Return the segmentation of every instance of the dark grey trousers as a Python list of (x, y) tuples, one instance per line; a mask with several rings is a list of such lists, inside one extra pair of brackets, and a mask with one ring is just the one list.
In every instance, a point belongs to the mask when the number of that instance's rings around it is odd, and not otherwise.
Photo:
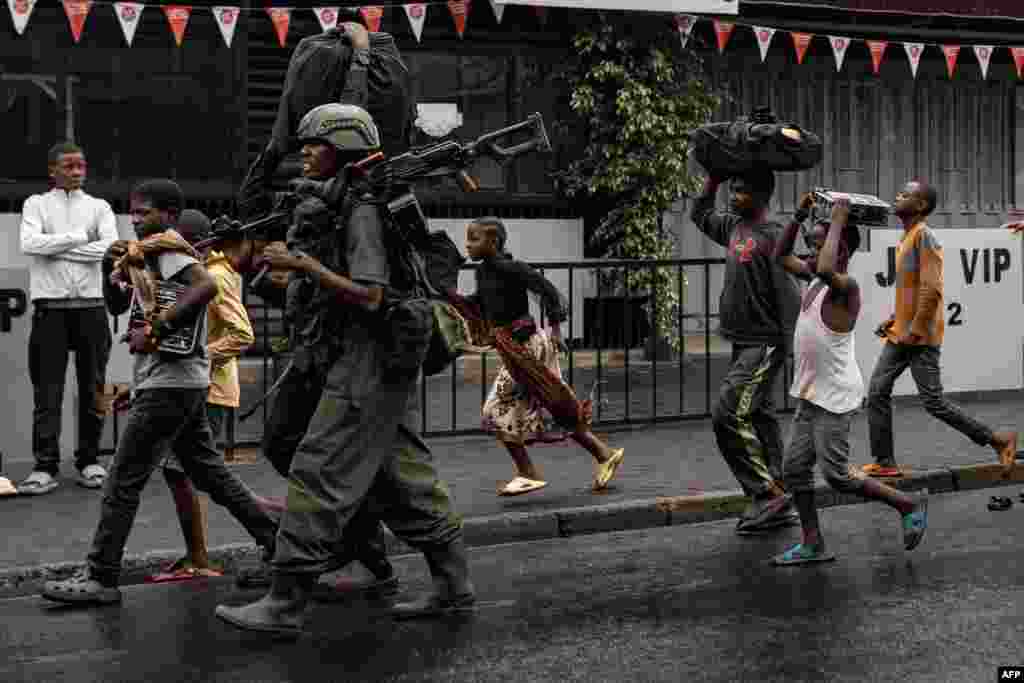
[(100, 519), (88, 560), (91, 576), (103, 583), (113, 586), (119, 578), (124, 548), (138, 509), (141, 492), (169, 447), (174, 451), (191, 482), (218, 504), (226, 508), (246, 529), (259, 546), (273, 548), (276, 524), (259, 506), (249, 489), (227, 468), (221, 455), (214, 448), (206, 410), (207, 389), (152, 389), (135, 392), (102, 499)]
[(69, 352), (74, 352), (77, 384), (79, 398), (77, 407), (78, 435), (75, 464), (78, 469), (97, 463), (104, 420), (102, 395), (112, 340), (107, 313), (103, 306), (71, 309), (52, 308), (37, 304), (33, 313), (29, 344), (29, 371), (34, 393), (32, 445), (36, 469), (56, 475), (59, 469), (61, 421)]
[(908, 345), (886, 342), (872, 374), (867, 397), (871, 454), (876, 463), (885, 466), (895, 466), (892, 405), (892, 392), (894, 384), (900, 375), (909, 367), (925, 407), (930, 414), (963, 434), (979, 445), (991, 445), (993, 440), (993, 430), (964, 413), (960, 408), (945, 397), (942, 387), (940, 369), (940, 351), (939, 347)]
[(814, 465), (819, 462), (824, 477), (831, 487), (839, 491), (858, 493), (863, 489), (865, 475), (849, 464), (850, 446), (850, 427), (857, 410), (841, 414), (833, 413), (802, 398), (798, 403), (792, 425), (792, 430), (784, 458), (785, 490), (795, 494), (814, 490)]

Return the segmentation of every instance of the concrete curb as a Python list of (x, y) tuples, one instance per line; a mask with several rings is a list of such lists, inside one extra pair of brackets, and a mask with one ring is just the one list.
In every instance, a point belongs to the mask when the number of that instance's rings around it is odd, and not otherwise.
[[(530, 513), (514, 513), (466, 519), (464, 528), (467, 544), (474, 547), (560, 538), (591, 534), (703, 523), (737, 517), (746, 506), (747, 498), (739, 491), (712, 491), (700, 495), (667, 497)], [(999, 464), (977, 464), (968, 466), (922, 471), (901, 479), (885, 480), (900, 489), (911, 491), (926, 490), (930, 493), (945, 493), (1024, 484), (1024, 467), (1016, 467), (1009, 478), (1004, 478)], [(38, 593), (45, 581), (66, 578), (83, 566), (83, 562), (64, 562), (31, 567), (21, 567), (0, 571), (0, 598)], [(142, 583), (145, 577), (179, 557), (182, 550), (175, 549), (125, 557), (122, 584)], [(242, 564), (256, 562), (258, 549), (253, 544), (235, 544), (210, 549), (211, 558), (222, 565), (227, 573), (234, 573)], [(868, 502), (850, 494), (840, 494), (825, 486), (816, 488), (816, 497), (819, 508)], [(392, 555), (415, 553), (413, 549), (391, 535), (388, 540), (388, 552)]]

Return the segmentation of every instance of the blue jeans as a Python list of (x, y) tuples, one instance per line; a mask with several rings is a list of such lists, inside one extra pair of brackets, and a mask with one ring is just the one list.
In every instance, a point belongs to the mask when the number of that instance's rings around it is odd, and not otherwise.
[(909, 367), (927, 412), (965, 435), (978, 445), (992, 445), (994, 435), (990, 428), (969, 416), (944, 396), (940, 371), (940, 347), (905, 345), (886, 342), (875, 367), (870, 382), (867, 400), (871, 454), (876, 463), (883, 466), (895, 466), (892, 408), (892, 390), (897, 379)]

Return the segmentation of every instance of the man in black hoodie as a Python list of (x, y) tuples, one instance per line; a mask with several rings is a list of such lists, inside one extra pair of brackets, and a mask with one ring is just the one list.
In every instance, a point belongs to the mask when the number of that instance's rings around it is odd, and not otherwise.
[(719, 306), (720, 335), (732, 343), (732, 361), (713, 410), (713, 424), (719, 449), (751, 502), (736, 526), (739, 534), (754, 534), (797, 524), (798, 518), (791, 502), (771, 504), (778, 498), (786, 495), (781, 485), (783, 444), (771, 394), (790, 349), (800, 300), (797, 284), (772, 257), (784, 226), (767, 220), (768, 207), (775, 187), (774, 175), (769, 171), (731, 179), (732, 198), (729, 212), (715, 211), (715, 196), (723, 178), (711, 176), (691, 211), (691, 219), (706, 236), (726, 248), (725, 279)]

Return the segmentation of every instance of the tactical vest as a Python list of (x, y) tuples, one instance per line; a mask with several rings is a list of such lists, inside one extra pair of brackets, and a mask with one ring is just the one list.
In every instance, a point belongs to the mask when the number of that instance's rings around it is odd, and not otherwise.
[[(292, 348), (297, 352), (312, 353), (318, 366), (329, 363), (340, 343), (348, 316), (348, 306), (337, 305), (336, 296), (313, 278), (301, 273), (292, 273), (287, 288), (285, 315), (291, 329)], [(344, 231), (338, 229), (338, 213), (318, 198), (305, 196), (293, 210), (293, 220), (286, 237), (287, 248), (293, 252), (301, 251), (317, 260), (332, 272), (342, 274), (348, 271), (344, 250)]]

